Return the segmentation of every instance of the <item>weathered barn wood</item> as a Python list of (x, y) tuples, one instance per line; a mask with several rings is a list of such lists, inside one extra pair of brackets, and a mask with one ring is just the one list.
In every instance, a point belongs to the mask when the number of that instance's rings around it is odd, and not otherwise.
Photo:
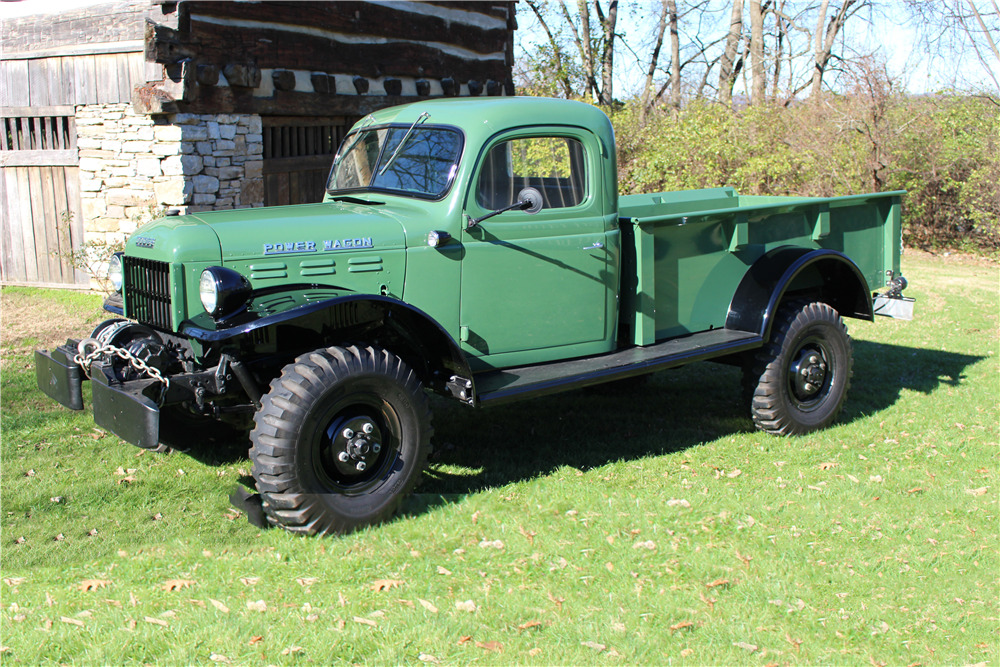
[[(456, 2), (452, 3), (288, 2), (239, 3), (189, 1), (178, 4), (175, 26), (148, 23), (145, 35), (145, 57), (150, 61), (166, 66), (171, 76), (160, 85), (151, 84), (134, 96), (133, 103), (149, 113), (202, 112), (215, 111), (259, 114), (314, 115), (316, 107), (329, 109), (325, 112), (359, 115), (389, 103), (409, 102), (432, 92), (428, 80), (438, 82), (439, 95), (511, 93), (513, 6), (508, 2)], [(324, 96), (350, 91), (337, 89), (336, 76), (352, 79), (358, 95), (335, 101)], [(218, 68), (226, 77), (215, 86), (192, 74), (207, 67)], [(362, 98), (385, 95), (373, 103)]]

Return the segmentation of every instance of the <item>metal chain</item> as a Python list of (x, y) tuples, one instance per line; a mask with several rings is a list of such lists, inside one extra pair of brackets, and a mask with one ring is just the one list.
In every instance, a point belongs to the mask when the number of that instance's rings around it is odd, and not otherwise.
[[(101, 345), (99, 341), (93, 338), (86, 338), (78, 344), (78, 352), (74, 357), (74, 362), (81, 366), (85, 373), (90, 377), (90, 367), (95, 360), (107, 354), (112, 354), (128, 362), (137, 370), (148, 375), (153, 379), (163, 384), (165, 389), (169, 387), (170, 382), (169, 378), (163, 376), (157, 368), (149, 366), (142, 360), (136, 357), (127, 350), (110, 344)], [(95, 348), (87, 354), (86, 350), (91, 347)]]

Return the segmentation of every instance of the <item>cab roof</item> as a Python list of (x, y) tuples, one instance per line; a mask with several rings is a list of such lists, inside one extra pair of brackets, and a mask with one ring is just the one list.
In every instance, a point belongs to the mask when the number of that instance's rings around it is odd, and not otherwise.
[(585, 103), (560, 99), (532, 97), (486, 97), (482, 98), (436, 98), (379, 110), (365, 117), (355, 126), (414, 123), (422, 113), (430, 114), (425, 123), (429, 125), (451, 125), (461, 128), (470, 140), (483, 139), (503, 130), (530, 125), (575, 126), (589, 129), (603, 138), (613, 138), (613, 133), (609, 119), (600, 109)]

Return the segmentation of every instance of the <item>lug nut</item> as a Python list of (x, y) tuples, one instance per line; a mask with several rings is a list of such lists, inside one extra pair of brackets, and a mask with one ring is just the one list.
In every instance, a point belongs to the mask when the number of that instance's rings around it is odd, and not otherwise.
[(800, 374), (805, 377), (806, 376), (808, 376), (809, 372), (807, 368), (803, 367), (800, 371)]
[(345, 428), (342, 433), (342, 436), (347, 439), (351, 439), (354, 435), (354, 431), (349, 428)]
[(818, 363), (819, 359), (816, 355), (812, 355), (809, 359), (809, 363), (814, 365)]
[(349, 460), (349, 456), (347, 452), (345, 451), (340, 452), (340, 453), (338, 457), (341, 462), (346, 462)]
[(363, 461), (359, 461), (356, 466), (356, 469), (360, 472), (364, 471), (366, 468), (366, 463)]
[(817, 387), (811, 383), (805, 383), (803, 388), (807, 391), (814, 391)]
[(826, 371), (827, 367), (827, 364), (825, 363), (821, 363), (820, 362), (819, 367), (822, 371)]
[(367, 434), (371, 434), (374, 430), (374, 428), (373, 424), (369, 423), (365, 423), (362, 428), (363, 432)]
[(377, 455), (380, 451), (381, 447), (379, 443), (372, 443), (372, 448), (371, 446), (372, 452)]

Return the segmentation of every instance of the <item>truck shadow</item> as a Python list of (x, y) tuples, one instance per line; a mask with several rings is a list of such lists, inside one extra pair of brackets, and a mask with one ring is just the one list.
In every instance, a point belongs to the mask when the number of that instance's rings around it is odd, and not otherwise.
[[(474, 410), (442, 399), (434, 401), (435, 447), (427, 472), (414, 497), (404, 507), (404, 513), (419, 514), (436, 505), (452, 502), (486, 489), (543, 476), (567, 466), (583, 471), (618, 461), (628, 461), (678, 452), (736, 433), (752, 432), (754, 427), (742, 399), (740, 369), (720, 364), (702, 363), (659, 373), (641, 382), (612, 384), (485, 410)], [(895, 405), (904, 389), (928, 395), (943, 385), (956, 386), (965, 381), (966, 368), (986, 357), (855, 340), (854, 380), (839, 423), (850, 423)]]

